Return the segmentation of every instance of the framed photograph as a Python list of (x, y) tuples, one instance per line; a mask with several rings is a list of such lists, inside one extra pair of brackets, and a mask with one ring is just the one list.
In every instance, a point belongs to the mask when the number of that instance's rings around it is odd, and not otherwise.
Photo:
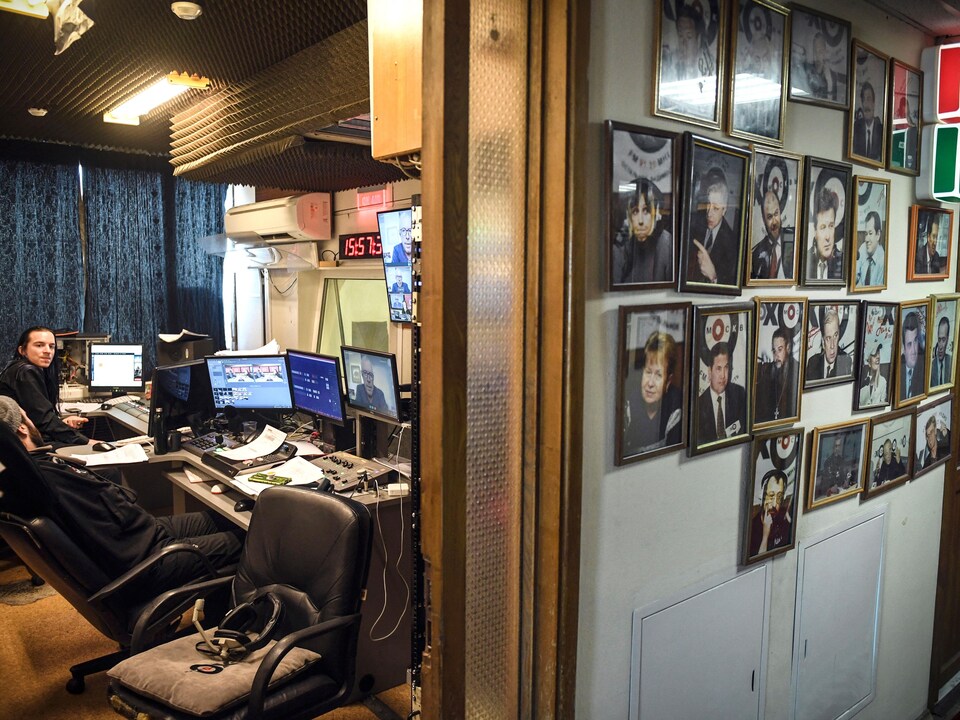
[(939, 400), (917, 408), (915, 431), (915, 454), (914, 477), (919, 477), (934, 468), (947, 462), (950, 456), (952, 405), (952, 397), (948, 396)]
[(786, 57), (789, 22), (789, 9), (771, 0), (736, 0), (735, 16), (737, 20), (732, 40), (730, 85), (727, 130), (730, 135), (782, 146), (786, 87)]
[(925, 299), (901, 303), (899, 309), (899, 330), (898, 361), (896, 365), (897, 384), (896, 407), (914, 404), (925, 398), (926, 381), (924, 376), (926, 372), (927, 319), (930, 300)]
[(804, 204), (806, 219), (803, 284), (809, 286), (845, 286), (847, 282), (847, 264), (844, 257), (846, 246), (845, 238), (847, 213), (852, 203), (852, 165), (807, 156), (805, 163), (805, 197)]
[(652, 114), (719, 129), (722, 115), (722, 89), (724, 77), (725, 33), (728, 0), (699, 0), (693, 3), (682, 0), (658, 0), (656, 17), (657, 41), (655, 47), (655, 75)]
[(804, 390), (849, 382), (853, 380), (858, 337), (860, 301), (855, 301), (841, 302), (809, 302), (806, 344), (806, 361), (804, 377)]
[(920, 173), (920, 124), (922, 116), (922, 99), (923, 77), (922, 71), (891, 57), (889, 70), (890, 80), (889, 90), (890, 103), (887, 170), (915, 176)]
[(889, 211), (890, 181), (878, 178), (856, 176), (857, 202), (854, 208), (854, 219), (853, 226), (856, 232), (856, 252), (850, 254), (853, 258), (853, 265), (851, 269), (851, 292), (876, 292), (887, 288), (887, 259), (886, 252)]
[(687, 133), (686, 137), (682, 227), (680, 291), (739, 295), (745, 244), (748, 188), (750, 173), (750, 154), (747, 150)]
[(863, 491), (867, 455), (868, 419), (857, 421), (850, 421), (814, 429), (809, 464), (809, 483), (806, 495), (806, 510), (812, 510), (833, 502), (858, 494)]
[(853, 396), (853, 410), (868, 410), (886, 407), (890, 403), (894, 362), (894, 349), (897, 345), (897, 325), (899, 305), (895, 303), (869, 302), (864, 301), (861, 308), (862, 319), (859, 346), (861, 350), (856, 389)]
[(689, 373), (686, 365), (690, 344), (690, 303), (620, 307), (618, 325), (618, 366), (615, 465), (623, 465), (684, 447), (686, 442)]
[(803, 156), (780, 150), (771, 150), (755, 146), (753, 150), (753, 174), (749, 231), (750, 247), (747, 286), (791, 286), (798, 284), (797, 261), (797, 232), (800, 209), (799, 199), (803, 186)]
[(759, 435), (754, 438), (752, 449), (752, 476), (747, 484), (743, 517), (744, 521), (742, 536), (742, 562), (746, 565), (786, 552), (794, 546), (796, 537), (795, 528), (802, 482), (800, 472), (804, 432), (801, 427), (788, 430)]
[(957, 313), (960, 294), (936, 295), (931, 297), (931, 308), (928, 335), (934, 343), (929, 360), (927, 395), (954, 387), (956, 370), (955, 355), (957, 336)]
[(750, 436), (752, 417), (752, 400), (748, 391), (753, 389), (750, 352), (753, 348), (754, 306), (751, 302), (726, 305), (694, 306), (692, 353), (693, 375), (692, 386), (697, 394), (696, 408), (691, 410), (691, 431), (688, 454), (695, 455), (747, 441)]
[(913, 474), (914, 423), (915, 415), (913, 408), (907, 408), (872, 418), (870, 425), (870, 451), (867, 470), (868, 474), (862, 499), (866, 499), (876, 494), (890, 489), (909, 480)]
[(608, 120), (605, 124), (607, 174), (605, 190), (608, 235), (607, 250), (607, 290), (635, 290), (676, 286), (676, 239), (677, 235), (676, 188), (679, 166), (678, 135), (664, 131), (638, 127)]
[(851, 26), (844, 20), (795, 4), (791, 4), (791, 38), (789, 88), (789, 100), (809, 103), (846, 110), (849, 103), (849, 89), (848, 74), (850, 66)]
[(800, 419), (800, 370), (803, 365), (804, 338), (807, 304), (806, 298), (795, 297), (756, 298), (758, 322), (756, 332), (754, 410), (753, 430), (789, 424)]
[(887, 137), (883, 122), (887, 116), (887, 94), (888, 82), (887, 73), (889, 57), (858, 40), (853, 41), (853, 97), (848, 116), (848, 157), (854, 161), (880, 168), (884, 167)]
[(940, 207), (934, 207), (915, 204), (911, 206), (909, 232), (907, 272), (907, 281), (917, 281), (938, 280), (947, 278), (950, 271), (953, 210)]

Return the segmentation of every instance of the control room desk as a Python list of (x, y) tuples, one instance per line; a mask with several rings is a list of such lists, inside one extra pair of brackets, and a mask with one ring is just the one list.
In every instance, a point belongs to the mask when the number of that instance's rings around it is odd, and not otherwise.
[[(373, 519), (373, 546), (358, 643), (357, 676), (353, 697), (376, 693), (406, 682), (411, 655), (411, 617), (410, 574), (411, 570), (410, 515), (407, 495), (388, 497), (383, 489), (378, 496), (375, 491), (355, 494), (351, 497), (367, 506)], [(251, 511), (235, 512), (234, 505), (244, 494), (231, 484), (230, 477), (202, 463), (201, 458), (184, 450), (157, 456), (148, 450), (148, 461), (171, 486), (174, 515), (196, 509), (200, 504), (230, 519), (245, 530), (249, 527)], [(90, 453), (89, 448), (75, 446), (58, 449), (60, 455)], [(211, 493), (211, 487), (216, 483), (226, 488), (222, 494)], [(191, 482), (186, 473), (187, 467), (194, 475), (202, 478), (202, 482)], [(121, 468), (143, 467), (126, 465)]]

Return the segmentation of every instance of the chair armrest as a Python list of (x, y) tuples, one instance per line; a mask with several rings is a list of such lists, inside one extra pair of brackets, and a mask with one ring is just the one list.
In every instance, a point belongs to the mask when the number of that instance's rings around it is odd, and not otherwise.
[(286, 654), (305, 640), (310, 639), (332, 632), (349, 628), (354, 625), (358, 628), (362, 616), (358, 613), (350, 615), (337, 617), (286, 635), (277, 642), (261, 662), (254, 679), (248, 703), (247, 720), (258, 720), (262, 717), (265, 699), (265, 694), (271, 678), (277, 667)]
[(214, 567), (198, 546), (188, 543), (175, 543), (166, 546), (151, 555), (89, 597), (88, 601), (92, 603), (102, 602), (122, 589), (138, 578), (167, 555), (182, 552), (187, 552), (195, 554), (200, 558), (210, 576), (215, 578), (219, 575)]
[[(199, 597), (207, 597), (222, 588), (227, 587), (232, 583), (234, 575), (227, 575), (200, 582), (182, 586), (162, 593), (144, 607), (139, 616), (133, 630), (130, 646), (131, 656), (145, 650), (145, 635), (148, 630), (160, 624), (164, 624), (175, 615), (179, 615)], [(168, 609), (158, 615), (159, 611), (169, 603), (174, 610)]]

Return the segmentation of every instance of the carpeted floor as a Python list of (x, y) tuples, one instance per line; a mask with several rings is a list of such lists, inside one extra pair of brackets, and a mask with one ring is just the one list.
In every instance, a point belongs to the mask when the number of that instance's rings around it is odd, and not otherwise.
[[(64, 686), (69, 677), (68, 668), (74, 663), (115, 650), (116, 646), (97, 631), (61, 597), (43, 586), (37, 593), (45, 596), (25, 604), (13, 605), (0, 602), (0, 720), (113, 720), (120, 717), (108, 708), (106, 697), (106, 676), (102, 673), (88, 677), (85, 692), (78, 696), (68, 694)], [(379, 694), (378, 698), (402, 719), (409, 714), (409, 689), (404, 685)], [(0, 560), (0, 588), (17, 583), (29, 583), (29, 575), (20, 564)], [(377, 716), (362, 705), (355, 705), (325, 715), (324, 720), (377, 720)], [(20, 586), (21, 596), (30, 591)]]

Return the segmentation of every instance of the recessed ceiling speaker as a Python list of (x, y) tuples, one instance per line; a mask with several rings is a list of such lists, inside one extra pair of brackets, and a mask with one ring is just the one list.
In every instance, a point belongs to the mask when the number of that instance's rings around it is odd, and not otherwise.
[(202, 5), (197, 2), (181, 1), (171, 2), (171, 11), (181, 19), (186, 20), (194, 20), (202, 14), (203, 10)]

